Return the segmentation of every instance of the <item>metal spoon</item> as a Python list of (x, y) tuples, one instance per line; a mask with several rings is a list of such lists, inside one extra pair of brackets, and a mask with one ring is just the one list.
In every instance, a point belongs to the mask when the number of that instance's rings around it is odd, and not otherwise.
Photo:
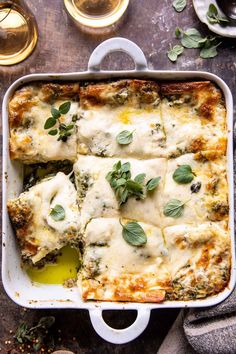
[(219, 7), (225, 15), (229, 18), (233, 20), (236, 20), (236, 0), (216, 0), (217, 3)]

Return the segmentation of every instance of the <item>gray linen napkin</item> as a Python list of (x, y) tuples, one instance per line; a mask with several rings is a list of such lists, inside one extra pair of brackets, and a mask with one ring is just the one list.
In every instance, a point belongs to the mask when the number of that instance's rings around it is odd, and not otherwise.
[(218, 305), (211, 307), (186, 310), (182, 310), (170, 330), (159, 349), (158, 354), (229, 354), (236, 354), (236, 290), (234, 290), (232, 294), (224, 301)]

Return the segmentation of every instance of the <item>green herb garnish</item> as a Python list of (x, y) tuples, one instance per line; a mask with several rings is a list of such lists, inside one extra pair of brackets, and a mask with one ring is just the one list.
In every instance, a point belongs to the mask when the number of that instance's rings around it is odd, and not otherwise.
[(106, 176), (107, 180), (114, 191), (117, 199), (120, 205), (126, 203), (129, 197), (135, 197), (136, 200), (145, 199), (148, 191), (154, 190), (158, 186), (161, 177), (159, 177), (149, 180), (145, 186), (144, 181), (146, 174), (141, 174), (137, 175), (133, 180), (131, 177), (130, 167), (131, 168), (129, 161), (123, 164), (119, 160), (113, 167), (112, 171), (109, 172)]
[(207, 14), (207, 19), (210, 24), (214, 24), (227, 25), (230, 21), (226, 18), (221, 16), (218, 11), (217, 7), (212, 3), (209, 6)]
[(164, 215), (168, 217), (178, 218), (182, 216), (184, 209), (184, 204), (185, 206), (186, 202), (181, 202), (180, 200), (176, 199), (172, 199), (165, 205), (164, 210)]
[(58, 205), (55, 205), (55, 207), (51, 209), (50, 216), (56, 221), (60, 221), (65, 219), (65, 212), (64, 208), (60, 205), (56, 204)]
[(32, 327), (29, 327), (25, 322), (21, 323), (17, 329), (14, 338), (21, 344), (27, 344), (28, 346), (32, 345), (32, 349), (34, 350), (34, 353), (40, 353), (40, 349), (45, 348), (45, 344), (49, 349), (53, 350), (54, 346), (54, 340), (53, 336), (49, 333), (49, 328), (54, 324), (55, 320), (56, 319), (52, 316), (47, 316), (49, 317), (42, 317), (36, 325)]
[[(176, 38), (180, 39), (183, 47), (188, 49), (199, 48), (200, 50), (200, 57), (205, 59), (214, 57), (218, 54), (217, 51), (217, 47), (222, 43), (217, 40), (217, 38), (213, 36), (209, 36), (203, 37), (200, 32), (196, 29), (194, 28), (190, 28), (185, 31), (184, 31), (178, 27), (177, 27), (175, 31), (175, 34)], [(174, 55), (173, 58), (175, 59)]]
[(116, 140), (118, 144), (122, 145), (126, 145), (130, 144), (133, 140), (133, 132), (127, 131), (129, 130), (125, 130), (121, 132), (117, 135)]
[(151, 179), (147, 182), (146, 187), (147, 190), (150, 191), (154, 190), (159, 184), (161, 179), (161, 177), (158, 177)]
[(172, 5), (174, 9), (178, 12), (182, 12), (185, 8), (187, 4), (187, 1), (185, 0), (174, 0)]
[(180, 165), (175, 171), (173, 175), (173, 180), (179, 184), (187, 184), (191, 182), (194, 178), (195, 174), (194, 174), (190, 165)]
[(59, 109), (54, 108), (56, 107), (51, 107), (51, 114), (52, 116), (47, 119), (44, 125), (44, 129), (46, 130), (51, 128), (57, 125), (57, 127), (56, 128), (49, 131), (48, 134), (54, 136), (59, 135), (57, 139), (59, 141), (61, 141), (66, 142), (69, 136), (71, 136), (72, 132), (71, 132), (75, 125), (71, 123), (73, 123), (77, 120), (77, 115), (73, 115), (72, 118), (72, 122), (67, 125), (61, 122), (60, 120), (61, 116), (69, 112), (71, 106), (71, 102), (67, 101), (69, 102), (65, 102), (59, 106)]
[(177, 60), (178, 56), (182, 54), (184, 49), (183, 46), (179, 45), (176, 45), (173, 47), (172, 48), (170, 44), (170, 48), (168, 52), (167, 53), (168, 58), (173, 62), (175, 62)]
[(134, 246), (141, 246), (147, 243), (147, 237), (142, 227), (136, 222), (129, 222), (124, 225), (120, 222), (123, 229), (122, 230), (122, 235), (125, 241), (131, 245)]

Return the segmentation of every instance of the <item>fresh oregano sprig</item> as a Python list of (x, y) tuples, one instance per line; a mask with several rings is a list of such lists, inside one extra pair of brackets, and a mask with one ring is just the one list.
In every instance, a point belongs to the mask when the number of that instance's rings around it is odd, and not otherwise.
[(131, 177), (131, 173), (130, 169), (131, 167), (129, 161), (123, 164), (119, 160), (113, 167), (112, 169), (106, 176), (107, 181), (109, 182), (111, 187), (114, 191), (117, 199), (120, 205), (126, 203), (129, 197), (134, 197), (138, 200), (145, 199), (149, 191), (153, 191), (158, 185), (160, 181), (161, 177), (157, 177), (149, 180), (145, 185), (143, 180), (145, 180), (146, 174), (143, 173), (138, 175), (133, 179)]
[(46, 345), (48, 349), (54, 350), (54, 339), (52, 335), (49, 330), (53, 326), (55, 319), (52, 315), (47, 317), (42, 317), (36, 325), (30, 328), (25, 322), (21, 323), (17, 329), (14, 338), (21, 344), (26, 344), (30, 347), (31, 345), (34, 353), (40, 353), (42, 348), (45, 348)]
[[(185, 31), (178, 27), (177, 27), (175, 31), (175, 35), (177, 39), (180, 39), (181, 43), (184, 48), (191, 49), (200, 49), (200, 57), (206, 59), (215, 57), (218, 54), (217, 49), (221, 42), (219, 42), (215, 36), (209, 36), (203, 37), (199, 31), (197, 29), (193, 28), (189, 28)], [(178, 55), (174, 54), (171, 52), (168, 56), (169, 59), (173, 61), (177, 59)]]
[(58, 109), (52, 106), (51, 109), (51, 117), (49, 117), (46, 121), (43, 128), (47, 130), (53, 127), (55, 127), (55, 128), (48, 131), (48, 134), (54, 136), (58, 135), (57, 141), (61, 141), (66, 142), (69, 136), (71, 136), (74, 125), (73, 123), (75, 123), (77, 119), (77, 115), (73, 115), (72, 118), (72, 122), (67, 125), (61, 122), (60, 119), (62, 115), (64, 115), (69, 112), (71, 106), (71, 102), (68, 101), (61, 104)]

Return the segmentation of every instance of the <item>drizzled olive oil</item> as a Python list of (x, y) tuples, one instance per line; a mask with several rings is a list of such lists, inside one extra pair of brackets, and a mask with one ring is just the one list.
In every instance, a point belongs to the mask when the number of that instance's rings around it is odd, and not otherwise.
[(32, 267), (27, 267), (26, 271), (28, 275), (33, 282), (45, 284), (63, 284), (66, 280), (77, 277), (77, 273), (79, 268), (81, 264), (81, 259), (79, 251), (75, 249), (68, 246), (65, 246), (61, 251), (55, 263), (46, 264), (43, 268), (39, 269)]

